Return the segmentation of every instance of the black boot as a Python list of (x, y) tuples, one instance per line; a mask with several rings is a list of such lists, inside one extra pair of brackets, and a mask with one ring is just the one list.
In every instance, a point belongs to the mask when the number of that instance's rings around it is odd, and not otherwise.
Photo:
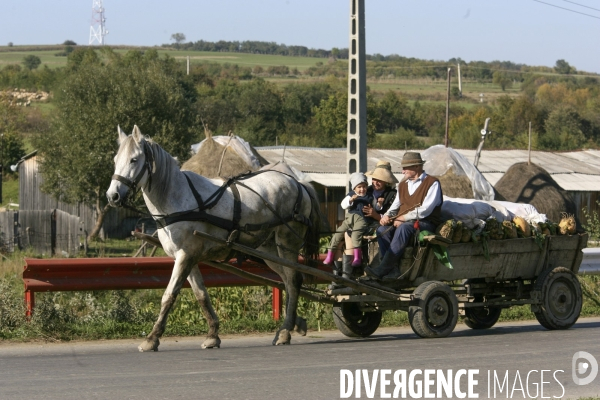
[[(342, 258), (342, 262), (336, 261), (336, 265), (341, 264), (338, 270), (338, 273), (333, 275), (341, 276), (340, 275), (344, 278), (349, 279), (354, 279), (352, 273), (353, 275), (353, 268), (352, 263), (353, 259), (353, 255), (348, 255), (344, 254)], [(339, 289), (345, 287), (344, 285), (339, 283), (334, 282), (327, 288), (330, 290)]]
[(366, 267), (364, 271), (369, 276), (373, 277), (377, 279), (381, 279), (397, 268), (397, 264), (401, 257), (394, 255), (391, 251), (387, 251), (385, 255), (378, 266), (374, 268)]
[(353, 274), (353, 270), (354, 268), (352, 264), (354, 259), (353, 255), (349, 255), (345, 254), (343, 256), (342, 273), (342, 277), (352, 280), (354, 279)]
[[(333, 275), (337, 276), (341, 276), (342, 274), (342, 270), (343, 266), (342, 265), (342, 261), (334, 261), (333, 263), (333, 267), (332, 271)], [(329, 290), (337, 289), (340, 285), (335, 282), (332, 282), (328, 287)]]

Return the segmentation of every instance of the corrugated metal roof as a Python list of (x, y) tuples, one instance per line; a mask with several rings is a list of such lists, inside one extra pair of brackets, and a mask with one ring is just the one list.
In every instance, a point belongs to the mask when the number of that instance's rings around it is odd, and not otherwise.
[[(531, 151), (531, 162), (545, 169), (564, 190), (573, 191), (600, 191), (600, 150), (584, 150), (569, 152), (553, 152)], [(303, 172), (308, 173), (314, 181), (329, 187), (344, 187), (346, 183), (346, 148), (326, 148), (285, 147), (285, 162)], [(478, 168), (489, 182), (494, 186), (512, 164), (528, 161), (528, 150), (483, 150), (480, 157)], [(387, 150), (369, 149), (367, 155), (368, 170), (374, 168), (377, 162), (381, 160), (389, 161), (395, 174), (401, 173), (400, 162), (405, 150)], [(255, 148), (261, 155), (270, 162), (280, 161), (284, 155), (284, 147), (280, 146)], [(476, 151), (471, 149), (466, 150), (454, 149), (459, 153), (472, 162)]]

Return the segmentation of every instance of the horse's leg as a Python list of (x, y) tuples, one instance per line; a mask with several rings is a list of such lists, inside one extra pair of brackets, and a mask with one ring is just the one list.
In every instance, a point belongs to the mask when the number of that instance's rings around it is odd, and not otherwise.
[(152, 330), (146, 338), (138, 347), (140, 352), (151, 351), (149, 350), (158, 351), (159, 342), (160, 338), (164, 332), (169, 312), (173, 306), (185, 280), (195, 263), (184, 254), (176, 257), (173, 271), (168, 285), (162, 297), (161, 308), (158, 318), (154, 325)]
[(218, 335), (219, 327), (219, 319), (213, 308), (201, 274), (199, 268), (196, 266), (191, 269), (188, 280), (196, 297), (199, 302), (207, 322), (209, 328), (206, 340), (202, 344), (201, 348), (220, 348), (221, 341)]
[[(302, 284), (302, 274), (293, 270), (268, 261), (266, 261), (267, 265), (280, 275), (284, 283), (286, 291), (286, 316), (281, 326), (277, 332), (273, 341), (273, 345), (279, 345), (290, 344), (291, 338), (291, 333), (297, 325), (298, 327), (297, 332), (301, 333), (306, 331), (306, 320), (297, 317), (297, 307), (300, 288)], [(288, 251), (276, 248), (274, 244), (266, 250), (272, 254), (279, 254), (279, 256), (293, 262), (297, 262), (298, 258), (297, 254), (293, 254)]]

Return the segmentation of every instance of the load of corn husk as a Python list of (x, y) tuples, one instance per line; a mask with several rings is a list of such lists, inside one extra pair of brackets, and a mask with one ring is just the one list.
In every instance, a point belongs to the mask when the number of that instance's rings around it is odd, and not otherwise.
[(484, 230), (487, 234), (488, 238), (494, 240), (500, 240), (504, 238), (504, 231), (502, 227), (502, 223), (500, 223), (495, 217), (491, 217), (486, 220), (486, 224)]
[(437, 227), (436, 232), (439, 235), (450, 240), (454, 243), (481, 242), (482, 239), (493, 240), (534, 237), (538, 241), (542, 243), (544, 236), (562, 234), (574, 234), (576, 228), (574, 216), (570, 215), (564, 214), (559, 224), (552, 222), (544, 217), (543, 222), (537, 222), (533, 219), (530, 224), (525, 217), (518, 216), (514, 217), (512, 221), (508, 220), (500, 220), (493, 216), (488, 218), (485, 222), (485, 226), (473, 229), (469, 229), (463, 221), (459, 220), (449, 219)]
[(530, 224), (523, 218), (518, 216), (513, 219), (513, 222), (516, 226), (517, 232), (519, 237), (530, 237), (532, 233)]
[(473, 231), (467, 227), (464, 224), (462, 228), (462, 233), (460, 241), (462, 243), (466, 243), (470, 241), (471, 241)]
[(439, 226), (438, 226), (435, 233), (447, 239), (453, 240), (454, 230), (456, 223), (457, 222), (451, 219), (445, 222)]
[(504, 233), (504, 237), (507, 239), (511, 239), (519, 237), (518, 236), (516, 225), (511, 221), (503, 221), (502, 224), (502, 229)]
[(454, 227), (452, 237), (452, 243), (459, 243), (461, 242), (463, 227), (463, 222), (461, 221), (456, 221), (454, 225)]
[(563, 213), (560, 221), (558, 225), (560, 234), (565, 235), (571, 235), (575, 233), (576, 229), (576, 224), (574, 216), (569, 214)]

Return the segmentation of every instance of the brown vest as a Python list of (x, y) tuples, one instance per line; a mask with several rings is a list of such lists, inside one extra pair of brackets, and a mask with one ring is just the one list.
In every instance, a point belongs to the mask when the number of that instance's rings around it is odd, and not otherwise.
[[(438, 182), (441, 193), (441, 186), (438, 179), (429, 175), (427, 175), (421, 184), (412, 195), (409, 194), (408, 183), (404, 182), (398, 186), (398, 191), (401, 203), (399, 211), (399, 216), (406, 212), (411, 211), (418, 205), (422, 204), (430, 187), (432, 186), (434, 182)], [(441, 203), (436, 206), (430, 215), (424, 218), (419, 216), (420, 219), (424, 219), (438, 225), (442, 223), (441, 216)]]

